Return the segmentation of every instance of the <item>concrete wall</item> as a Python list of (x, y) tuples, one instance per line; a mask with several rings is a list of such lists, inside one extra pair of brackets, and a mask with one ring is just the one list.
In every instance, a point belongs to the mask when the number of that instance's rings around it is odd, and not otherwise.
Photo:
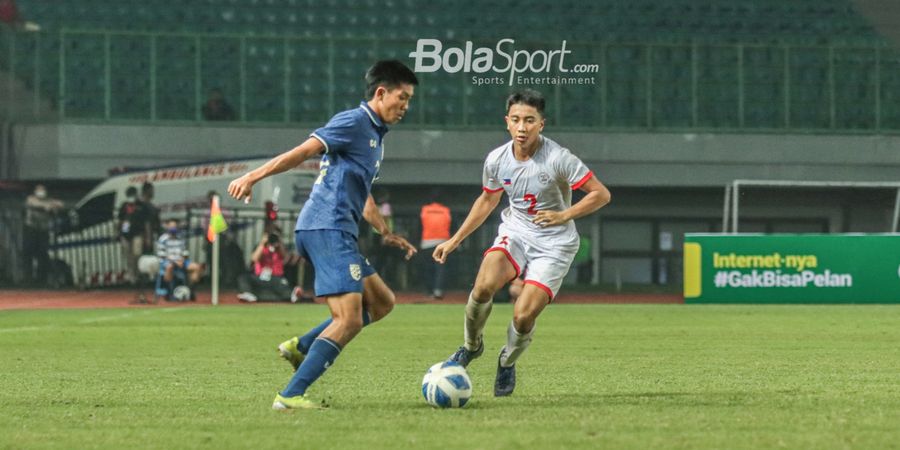
[[(616, 186), (663, 186), (704, 187), (723, 186), (735, 178), (758, 179), (876, 181), (900, 181), (900, 136), (778, 135), (755, 134), (612, 133), (558, 132), (548, 129), (546, 135), (570, 148), (591, 166), (605, 183)], [(110, 125), (75, 124), (45, 125), (18, 124), (14, 127), (19, 179), (101, 179), (111, 167), (156, 165), (257, 155), (272, 155), (290, 148), (304, 140), (313, 127), (271, 128), (249, 127)], [(508, 139), (504, 131), (417, 130), (399, 125), (387, 136), (382, 182), (386, 184), (479, 184), (482, 161), (487, 152)]]
[[(580, 282), (658, 284), (672, 290), (681, 281), (681, 239), (685, 232), (711, 232), (721, 229), (724, 186), (735, 179), (843, 180), (848, 181), (900, 181), (900, 136), (853, 136), (736, 134), (614, 133), (554, 132), (551, 128), (546, 134), (574, 150), (613, 191), (613, 203), (598, 214), (579, 220), (580, 232), (592, 240), (592, 263), (586, 275), (582, 267), (569, 275)], [(312, 127), (276, 128), (254, 127), (94, 125), (87, 124), (21, 125), (14, 126), (19, 179), (93, 180), (105, 178), (109, 167), (144, 166), (261, 155), (274, 155), (304, 140)], [(410, 129), (400, 125), (386, 139), (386, 159), (377, 189), (390, 191), (397, 231), (414, 238), (418, 229), (418, 210), (435, 186), (441, 188), (459, 226), (480, 190), (480, 174), (485, 154), (508, 139), (503, 131), (447, 131)], [(895, 192), (887, 190), (754, 189), (741, 190), (741, 230), (751, 232), (884, 232), (890, 229)], [(472, 260), (492, 241), (499, 218), (494, 214), (468, 242)]]

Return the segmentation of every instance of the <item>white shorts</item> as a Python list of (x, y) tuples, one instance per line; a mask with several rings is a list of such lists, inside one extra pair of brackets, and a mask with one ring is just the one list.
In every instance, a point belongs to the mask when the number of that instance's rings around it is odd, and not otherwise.
[(579, 243), (577, 236), (573, 243), (546, 242), (546, 238), (539, 240), (528, 239), (523, 233), (518, 233), (501, 223), (498, 229), (498, 234), (492, 246), (486, 250), (484, 254), (494, 251), (502, 251), (516, 269), (516, 278), (525, 273), (524, 284), (532, 284), (545, 291), (549, 296), (551, 301), (555, 298), (578, 250)]

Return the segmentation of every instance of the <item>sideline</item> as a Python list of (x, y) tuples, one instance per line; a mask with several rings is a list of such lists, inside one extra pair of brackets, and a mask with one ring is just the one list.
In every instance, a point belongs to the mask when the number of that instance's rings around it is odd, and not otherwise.
[(58, 323), (36, 326), (28, 326), (5, 328), (0, 328), (0, 333), (8, 333), (23, 332), (40, 331), (61, 326), (84, 325), (127, 319), (138, 316), (144, 316), (157, 313), (171, 313), (187, 309), (185, 308), (172, 307), (174, 308), (164, 308), (150, 309), (138, 311), (133, 311), (112, 315), (90, 318), (81, 320), (73, 324), (62, 324)]

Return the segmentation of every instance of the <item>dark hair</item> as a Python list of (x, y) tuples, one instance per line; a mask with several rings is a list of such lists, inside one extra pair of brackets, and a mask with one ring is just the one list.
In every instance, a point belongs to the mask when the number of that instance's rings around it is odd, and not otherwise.
[(129, 186), (126, 190), (125, 192), (126, 196), (137, 196), (137, 188), (134, 186)]
[(366, 99), (372, 99), (378, 87), (383, 86), (389, 89), (395, 88), (402, 84), (418, 85), (418, 79), (412, 70), (398, 60), (382, 60), (377, 62), (368, 69), (365, 76), (366, 86)]
[(522, 104), (534, 107), (542, 116), (544, 115), (545, 99), (541, 93), (535, 90), (529, 89), (524, 89), (515, 92), (510, 95), (507, 100), (506, 111), (508, 112), (512, 105), (518, 104)]

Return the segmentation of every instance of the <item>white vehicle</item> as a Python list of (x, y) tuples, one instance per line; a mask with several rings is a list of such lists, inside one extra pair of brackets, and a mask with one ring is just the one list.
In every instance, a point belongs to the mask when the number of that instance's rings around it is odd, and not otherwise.
[(208, 191), (217, 191), (220, 195), (222, 208), (263, 208), (265, 201), (271, 200), (277, 188), (280, 193), (277, 202), (282, 210), (299, 211), (308, 196), (314, 182), (319, 173), (318, 160), (309, 160), (297, 168), (261, 181), (254, 186), (254, 195), (250, 204), (245, 204), (227, 196), (227, 186), (230, 181), (268, 161), (270, 157), (261, 158), (205, 162), (140, 169), (113, 176), (102, 182), (82, 198), (75, 206), (74, 227), (82, 228), (113, 219), (118, 208), (125, 200), (125, 190), (131, 186), (137, 187), (139, 194), (142, 185), (147, 181), (154, 185), (153, 203), (159, 210), (163, 220), (169, 217), (183, 218), (185, 212), (191, 209), (209, 207), (207, 196)]
[(132, 170), (109, 178), (100, 183), (75, 205), (67, 231), (57, 235), (53, 246), (56, 258), (64, 261), (71, 268), (75, 283), (84, 287), (120, 284), (124, 279), (124, 265), (119, 244), (116, 216), (119, 207), (126, 200), (125, 191), (132, 186), (140, 192), (144, 182), (152, 182), (154, 189), (153, 204), (159, 209), (162, 220), (172, 217), (182, 220), (189, 218), (191, 222), (184, 224), (189, 230), (189, 248), (195, 259), (202, 261), (203, 233), (195, 233), (206, 221), (205, 215), (198, 213), (209, 208), (208, 191), (215, 191), (219, 193), (226, 220), (238, 210), (246, 220), (230, 226), (240, 244), (257, 242), (261, 231), (266, 201), (275, 201), (278, 205), (280, 226), (287, 232), (293, 229), (293, 221), (306, 200), (319, 173), (319, 160), (308, 160), (299, 167), (263, 180), (255, 185), (253, 199), (248, 205), (227, 196), (227, 186), (230, 181), (268, 161), (270, 157), (202, 162)]

